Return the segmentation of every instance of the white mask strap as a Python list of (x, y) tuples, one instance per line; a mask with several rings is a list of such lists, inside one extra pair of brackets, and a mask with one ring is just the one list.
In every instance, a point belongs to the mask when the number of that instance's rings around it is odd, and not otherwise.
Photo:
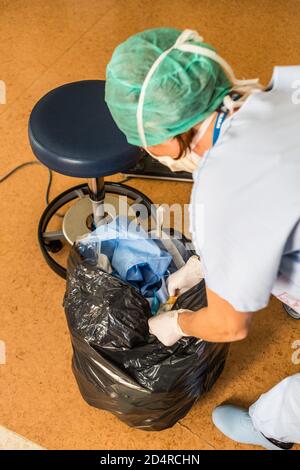
[(187, 44), (183, 44), (179, 46), (178, 45), (177, 49), (188, 52), (197, 53), (207, 57), (211, 59), (220, 64), (223, 69), (227, 72), (227, 74), (234, 85), (239, 86), (247, 86), (258, 83), (259, 79), (238, 80), (235, 76), (233, 71), (230, 65), (221, 57), (214, 51), (205, 47), (196, 45)]

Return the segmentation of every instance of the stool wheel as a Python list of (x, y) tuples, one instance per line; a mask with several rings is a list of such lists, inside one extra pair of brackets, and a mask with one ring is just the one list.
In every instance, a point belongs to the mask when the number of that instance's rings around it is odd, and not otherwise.
[(53, 241), (45, 242), (45, 247), (47, 251), (53, 253), (57, 253), (62, 250), (63, 246), (63, 243), (60, 241), (62, 240), (51, 240)]

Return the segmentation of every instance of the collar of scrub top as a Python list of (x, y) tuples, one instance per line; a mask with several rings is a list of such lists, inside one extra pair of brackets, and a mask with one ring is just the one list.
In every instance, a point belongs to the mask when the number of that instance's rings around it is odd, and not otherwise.
[(144, 129), (143, 116), (143, 111), (146, 89), (154, 73), (159, 65), (163, 60), (174, 48), (182, 51), (196, 53), (207, 57), (219, 63), (229, 77), (234, 86), (246, 86), (259, 83), (259, 79), (237, 80), (232, 69), (228, 63), (214, 51), (203, 46), (188, 44), (187, 41), (192, 40), (202, 42), (204, 39), (195, 31), (186, 28), (178, 37), (173, 46), (163, 52), (154, 62), (150, 68), (141, 88), (137, 110), (137, 129), (142, 143), (142, 147), (146, 149), (148, 147)]

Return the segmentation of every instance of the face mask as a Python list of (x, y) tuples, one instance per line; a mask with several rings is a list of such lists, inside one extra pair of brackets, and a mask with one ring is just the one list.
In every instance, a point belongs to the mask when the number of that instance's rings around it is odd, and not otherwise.
[(196, 169), (198, 165), (202, 158), (193, 150), (198, 143), (204, 135), (208, 128), (211, 123), (215, 113), (212, 113), (209, 117), (204, 120), (193, 139), (191, 145), (191, 150), (187, 149), (185, 152), (184, 156), (178, 159), (175, 159), (170, 156), (162, 156), (158, 157), (153, 154), (146, 148), (147, 153), (164, 165), (168, 167), (173, 171), (183, 171), (193, 173)]

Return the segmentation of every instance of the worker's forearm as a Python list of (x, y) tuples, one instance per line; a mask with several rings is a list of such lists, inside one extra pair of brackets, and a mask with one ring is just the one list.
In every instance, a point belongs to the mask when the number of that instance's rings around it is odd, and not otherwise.
[[(178, 317), (178, 324), (185, 335), (197, 337), (210, 342), (230, 342), (242, 340), (247, 336), (249, 323), (242, 318), (242, 322), (231, 319), (230, 320), (226, 319), (226, 313), (221, 316), (217, 314), (207, 307), (195, 312), (181, 312)], [(248, 315), (245, 313), (237, 313), (237, 315)]]

